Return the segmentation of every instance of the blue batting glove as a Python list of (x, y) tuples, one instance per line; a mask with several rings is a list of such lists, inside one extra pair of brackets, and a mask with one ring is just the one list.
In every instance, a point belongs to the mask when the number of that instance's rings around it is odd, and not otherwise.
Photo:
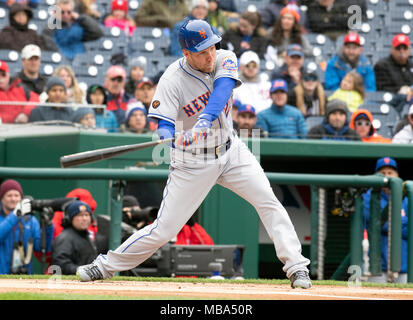
[(205, 139), (208, 135), (212, 126), (212, 122), (208, 119), (201, 116), (200, 116), (197, 121), (192, 131), (197, 135), (197, 138), (203, 138)]

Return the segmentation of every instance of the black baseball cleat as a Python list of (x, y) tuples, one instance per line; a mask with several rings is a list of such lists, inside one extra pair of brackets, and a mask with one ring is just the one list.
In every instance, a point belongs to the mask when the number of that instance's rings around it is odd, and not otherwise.
[(105, 279), (104, 278), (101, 272), (96, 265), (92, 263), (93, 264), (84, 265), (77, 268), (77, 270), (76, 274), (80, 279), (83, 283), (84, 282), (99, 280)]
[(292, 274), (290, 278), (292, 288), (300, 288), (307, 289), (311, 287), (313, 285), (312, 284), (311, 280), (307, 271), (301, 270), (299, 270)]

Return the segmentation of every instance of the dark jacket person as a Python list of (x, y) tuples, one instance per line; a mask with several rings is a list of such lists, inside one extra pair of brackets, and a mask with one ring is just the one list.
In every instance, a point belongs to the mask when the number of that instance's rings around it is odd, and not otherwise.
[(92, 220), (92, 211), (89, 205), (81, 201), (74, 201), (68, 205), (65, 211), (65, 217), (62, 222), (64, 229), (54, 241), (52, 249), (52, 261), (53, 265), (57, 265), (61, 268), (62, 274), (68, 275), (71, 274), (76, 274), (76, 270), (78, 266), (91, 263), (96, 258), (97, 254), (96, 248), (94, 243), (90, 238), (88, 229)]
[(41, 50), (45, 50), (45, 43), (42, 37), (40, 36), (33, 30), (28, 27), (29, 23), (33, 16), (32, 10), (24, 3), (15, 3), (10, 7), (9, 14), (9, 21), (10, 25), (3, 28), (0, 33), (0, 49), (5, 49), (14, 50), (20, 52), (26, 45), (30, 44), (34, 44), (38, 46)]

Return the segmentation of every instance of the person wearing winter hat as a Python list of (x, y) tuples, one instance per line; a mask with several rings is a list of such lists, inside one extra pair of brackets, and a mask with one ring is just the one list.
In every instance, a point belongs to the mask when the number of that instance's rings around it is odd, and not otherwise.
[(132, 36), (133, 33), (136, 28), (136, 24), (134, 20), (128, 15), (128, 7), (129, 5), (127, 0), (112, 0), (111, 7), (111, 12), (109, 16), (104, 20), (104, 25), (109, 28), (116, 27), (120, 29), (125, 32), (128, 36)]
[[(395, 283), (407, 283), (408, 247), (407, 235), (408, 225), (408, 217), (409, 213), (408, 208), (408, 199), (405, 195), (402, 200), (401, 211), (401, 222), (403, 231), (401, 237), (401, 266), (400, 271), (397, 276), (393, 279)], [(382, 275), (374, 276), (368, 278), (367, 282), (379, 282), (383, 283), (387, 282), (388, 247), (388, 236), (389, 222), (387, 218), (383, 216), (381, 226), (381, 261)], [(399, 168), (395, 159), (387, 156), (377, 159), (374, 172), (389, 178), (395, 178), (399, 177)], [(370, 189), (362, 195), (363, 201), (363, 226), (365, 230), (368, 230), (369, 226), (371, 195), (372, 190)], [(388, 206), (390, 197), (390, 189), (386, 187), (380, 190), (380, 210), (381, 214), (387, 213), (386, 206)]]
[[(115, 114), (111, 111), (104, 108), (93, 108), (95, 113), (96, 128), (103, 128), (110, 132), (117, 132), (119, 126)], [(106, 107), (107, 101), (107, 94), (106, 89), (102, 86), (98, 84), (93, 84), (88, 87), (86, 95), (86, 99), (88, 104), (99, 105), (105, 105)]]
[(63, 275), (75, 274), (78, 266), (92, 262), (97, 255), (96, 246), (90, 235), (89, 228), (92, 221), (92, 209), (86, 202), (75, 200), (68, 205), (65, 209), (65, 215), (63, 223), (64, 229), (56, 238), (53, 243), (52, 254), (52, 264), (60, 267)]
[[(70, 107), (54, 106), (37, 106), (30, 112), (29, 122), (46, 121), (60, 120), (63, 121), (71, 122), (74, 114), (74, 110)], [(61, 104), (66, 103), (67, 96), (66, 87), (64, 82), (61, 78), (57, 77), (50, 77), (47, 82), (45, 90), (48, 96), (48, 98), (46, 102), (51, 103)]]
[[(3, 182), (0, 186), (0, 234), (2, 234), (2, 244), (0, 247), (0, 274), (29, 274), (33, 273), (31, 259), (34, 251), (42, 251), (42, 232), (46, 233), (46, 253), (50, 253), (54, 227), (51, 223), (42, 231), (40, 224), (36, 217), (31, 214), (32, 210), (31, 201), (27, 198), (23, 199), (23, 190), (19, 182), (13, 179), (10, 179)], [(24, 253), (24, 257), (21, 257), (19, 251)]]
[(0, 33), (0, 39), (3, 39), (0, 43), (0, 49), (5, 49), (12, 50), (20, 52), (26, 45), (30, 44), (34, 44), (40, 47), (41, 51), (46, 49), (45, 44), (43, 38), (38, 35), (36, 31), (29, 28), (28, 26), (30, 21), (33, 17), (33, 13), (31, 8), (25, 3), (14, 2), (9, 11), (9, 26), (5, 26)]
[(349, 140), (360, 141), (361, 139), (360, 135), (355, 131), (349, 127), (348, 122), (348, 113), (349, 113), (346, 102), (338, 99), (329, 100), (326, 107), (326, 116), (321, 124), (313, 127), (308, 131), (307, 139), (339, 140)]
[(147, 126), (147, 111), (144, 105), (139, 101), (129, 103), (127, 109), (125, 118), (125, 122), (119, 127), (119, 132), (128, 133), (135, 133), (142, 134), (150, 132)]
[(360, 108), (353, 112), (350, 122), (349, 127), (357, 132), (360, 136), (363, 142), (378, 143), (390, 143), (393, 141), (389, 138), (385, 138), (376, 132), (376, 130), (373, 125), (373, 116), (369, 110)]
[(73, 122), (81, 124), (83, 128), (87, 128), (91, 129), (96, 128), (96, 121), (94, 109), (85, 107), (79, 107), (75, 112), (73, 118)]
[(127, 82), (125, 86), (125, 91), (131, 95), (135, 94), (136, 87), (139, 82), (145, 77), (145, 75), (147, 64), (147, 60), (144, 56), (140, 56), (134, 58), (129, 61), (128, 68), (129, 66), (128, 78)]

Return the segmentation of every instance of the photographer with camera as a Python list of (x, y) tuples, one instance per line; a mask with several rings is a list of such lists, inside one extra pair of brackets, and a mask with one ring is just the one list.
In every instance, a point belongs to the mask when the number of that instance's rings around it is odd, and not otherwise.
[[(3, 182), (0, 186), (0, 199), (1, 203), (0, 212), (0, 274), (31, 274), (33, 273), (31, 260), (34, 252), (40, 252), (42, 249), (42, 232), (39, 221), (32, 213), (32, 200), (27, 198), (23, 198), (23, 191), (21, 185), (15, 180), (10, 179)], [(45, 252), (51, 251), (54, 227), (50, 220), (50, 222), (45, 229)]]
[(90, 207), (87, 203), (77, 200), (69, 203), (64, 210), (64, 216), (62, 220), (62, 225), (65, 229), (56, 238), (53, 243), (52, 252), (52, 264), (60, 267), (63, 275), (76, 274), (76, 270), (78, 266), (91, 263), (96, 258), (97, 254), (96, 246), (90, 231), (88, 230), (92, 220), (92, 211)]

